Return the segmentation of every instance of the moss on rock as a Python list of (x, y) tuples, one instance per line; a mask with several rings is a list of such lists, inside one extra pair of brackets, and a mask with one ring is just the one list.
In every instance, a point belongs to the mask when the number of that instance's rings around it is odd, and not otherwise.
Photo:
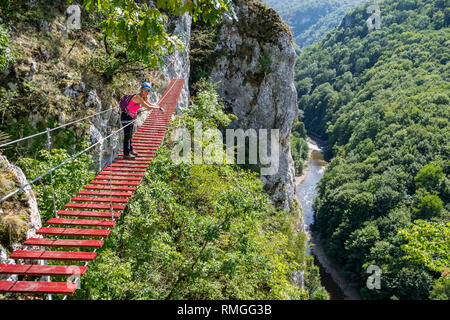
[(233, 0), (234, 4), (240, 6), (247, 5), (249, 10), (249, 16), (238, 15), (239, 22), (238, 26), (241, 34), (245, 35), (249, 38), (259, 39), (261, 43), (268, 43), (278, 44), (279, 39), (287, 34), (293, 42), (293, 36), (287, 24), (282, 19), (275, 10), (260, 1), (248, 0)]
[[(28, 209), (29, 209), (25, 193), (23, 191), (1, 203), (0, 216), (0, 245), (1, 245), (12, 252), (12, 244), (24, 241), (26, 238), (27, 226), (29, 222)], [(0, 198), (2, 198), (21, 186), (18, 181), (13, 172), (12, 173), (2, 161), (0, 161)]]

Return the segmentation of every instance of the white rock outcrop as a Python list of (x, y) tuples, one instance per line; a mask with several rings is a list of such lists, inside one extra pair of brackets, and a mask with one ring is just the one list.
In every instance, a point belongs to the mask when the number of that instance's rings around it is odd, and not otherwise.
[[(181, 110), (188, 107), (190, 95), (189, 90), (189, 75), (190, 71), (189, 48), (189, 44), (191, 33), (192, 17), (186, 14), (180, 16), (172, 17), (168, 27), (172, 29), (173, 33), (183, 42), (184, 48), (175, 52), (175, 53), (167, 58), (165, 69), (163, 71), (163, 81), (167, 86), (172, 78), (184, 78), (185, 82), (177, 106), (177, 112), (181, 112)], [(95, 90), (89, 91), (89, 97), (86, 107), (93, 105), (97, 107), (98, 112), (111, 108), (118, 107), (112, 112), (107, 112), (91, 121), (90, 130), (90, 139), (92, 143), (96, 143), (121, 127), (120, 123), (119, 102), (112, 106), (102, 106), (102, 103)], [(116, 135), (100, 144), (95, 154), (98, 155), (97, 160), (99, 167), (105, 167), (111, 160), (111, 155), (114, 157), (122, 147), (123, 139), (123, 133)], [(151, 111), (145, 110), (139, 114), (135, 126), (135, 131), (141, 126)], [(157, 92), (156, 90), (149, 93), (149, 101), (159, 101), (164, 90)]]
[[(41, 236), (36, 234), (36, 232), (42, 225), (36, 199), (30, 185), (23, 189), (26, 194), (26, 206), (21, 212), (17, 212), (17, 214), (26, 214), (26, 219), (28, 223), (26, 234), (26, 239), (33, 238), (40, 238)], [(27, 184), (27, 180), (22, 170), (18, 167), (10, 164), (5, 156), (0, 155), (0, 160), (1, 164), (7, 171), (11, 172), (19, 184), (19, 185), (23, 185)], [(22, 261), (16, 261), (8, 258), (9, 254), (7, 249), (0, 244), (0, 264), (10, 264), (19, 263)], [(22, 243), (12, 243), (11, 246), (14, 250), (27, 249)], [(0, 275), (0, 280), (17, 280), (17, 276)], [(0, 214), (5, 214), (9, 212), (4, 211), (2, 205), (0, 205), (2, 207), (0, 210)], [(27, 261), (27, 263), (35, 264), (41, 261)]]
[(290, 149), (290, 138), (291, 130), (296, 120), (298, 111), (296, 90), (294, 84), (294, 67), (296, 54), (290, 33), (276, 12), (264, 5), (255, 1), (243, 0), (234, 0), (237, 19), (225, 19), (220, 32), (220, 36), (216, 49), (218, 56), (209, 80), (217, 84), (217, 91), (238, 118), (232, 124), (232, 128), (245, 130), (252, 129), (279, 129), (279, 140), (277, 144), (279, 151), (279, 156), (272, 156), (271, 161), (277, 162), (278, 172), (272, 175), (262, 176), (265, 189), (271, 197), (275, 207), (286, 209), (290, 207), (295, 195), (295, 171)]
[(179, 115), (183, 109), (188, 107), (190, 95), (189, 88), (190, 65), (189, 52), (189, 44), (191, 36), (192, 17), (187, 14), (186, 14), (172, 18), (170, 23), (173, 30), (173, 34), (177, 36), (180, 39), (184, 46), (183, 50), (178, 50), (168, 58), (164, 72), (169, 81), (173, 78), (184, 78), (185, 80), (183, 89), (179, 98), (176, 111)]

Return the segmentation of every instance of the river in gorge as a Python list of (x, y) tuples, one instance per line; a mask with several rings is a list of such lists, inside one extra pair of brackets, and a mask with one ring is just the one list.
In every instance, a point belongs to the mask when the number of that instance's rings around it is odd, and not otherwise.
[[(310, 228), (314, 220), (314, 213), (313, 206), (314, 200), (317, 194), (317, 185), (322, 177), (328, 164), (324, 159), (324, 156), (321, 148), (312, 140), (308, 138), (308, 144), (310, 151), (309, 161), (302, 177), (297, 178), (297, 197), (303, 209), (303, 218), (306, 231), (310, 234)], [(331, 265), (327, 260), (319, 243), (314, 243), (315, 239), (310, 240), (314, 246), (312, 251), (308, 247), (308, 254), (313, 254), (316, 265), (319, 267), (322, 284), (330, 295), (330, 300), (338, 300), (351, 299), (348, 293), (344, 295), (344, 292), (338, 284), (332, 279), (334, 278), (338, 280), (338, 272), (335, 271)]]

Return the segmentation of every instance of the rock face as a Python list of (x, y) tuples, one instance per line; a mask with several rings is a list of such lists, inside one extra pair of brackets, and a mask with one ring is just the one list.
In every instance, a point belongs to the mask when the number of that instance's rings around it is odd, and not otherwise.
[[(36, 234), (36, 232), (42, 225), (36, 199), (30, 187), (29, 186), (24, 189), (26, 197), (26, 201), (24, 205), (16, 205), (9, 209), (7, 203), (8, 200), (1, 204), (0, 215), (4, 216), (9, 215), (18, 215), (25, 219), (27, 223), (26, 228), (26, 239), (31, 238), (40, 238), (41, 236)], [(27, 179), (20, 168), (9, 163), (6, 157), (0, 155), (0, 163), (3, 169), (1, 170), (12, 174), (18, 185), (24, 185), (27, 183)], [(9, 254), (7, 249), (0, 244), (0, 264), (12, 264), (16, 262), (12, 259), (8, 259)], [(18, 242), (10, 244), (13, 250), (28, 249)], [(17, 280), (17, 276), (0, 275), (0, 280)], [(36, 261), (27, 261), (27, 263), (36, 264)]]
[(173, 78), (184, 78), (185, 80), (184, 86), (180, 96), (176, 110), (178, 114), (181, 114), (182, 109), (189, 107), (189, 97), (190, 99), (189, 86), (190, 63), (189, 56), (189, 44), (191, 35), (192, 17), (187, 14), (180, 16), (174, 17), (170, 23), (174, 34), (183, 42), (184, 48), (183, 50), (179, 50), (169, 58), (164, 71), (169, 81)]
[[(185, 46), (183, 50), (179, 50), (172, 55), (168, 57), (161, 81), (167, 86), (172, 78), (185, 78), (184, 87), (178, 102), (177, 108), (177, 112), (181, 114), (181, 110), (188, 107), (190, 95), (189, 90), (189, 75), (190, 71), (189, 50), (189, 44), (191, 33), (192, 17), (185, 13), (184, 15), (171, 18), (168, 28), (172, 29), (173, 33), (178, 36)], [(107, 112), (91, 122), (90, 131), (90, 139), (94, 144), (109, 135), (120, 127), (120, 116), (118, 108), (119, 102), (117, 102), (117, 110), (112, 112)], [(97, 149), (98, 159), (98, 165), (102, 168), (111, 162), (111, 156), (115, 156), (122, 147), (123, 140), (123, 133), (119, 134), (100, 144)], [(107, 110), (113, 106), (103, 106), (94, 89), (89, 95), (88, 103), (96, 105), (98, 111)], [(139, 114), (135, 126), (136, 130), (145, 120), (150, 112), (146, 110)], [(149, 94), (149, 100), (155, 102), (162, 98), (162, 94), (166, 87), (159, 92), (153, 91)]]
[(262, 176), (265, 189), (271, 197), (275, 207), (286, 209), (290, 206), (295, 195), (295, 171), (290, 149), (290, 134), (297, 117), (297, 95), (294, 83), (294, 75), (295, 51), (290, 32), (276, 12), (268, 7), (258, 2), (247, 0), (233, 0), (238, 20), (226, 19), (223, 24), (216, 50), (218, 58), (209, 79), (217, 85), (217, 89), (227, 106), (231, 107), (233, 112), (239, 118), (232, 123), (233, 128), (246, 130), (251, 129), (279, 129), (279, 139), (276, 143), (279, 150), (279, 156), (271, 157), (272, 161), (278, 162), (278, 172), (272, 175)]

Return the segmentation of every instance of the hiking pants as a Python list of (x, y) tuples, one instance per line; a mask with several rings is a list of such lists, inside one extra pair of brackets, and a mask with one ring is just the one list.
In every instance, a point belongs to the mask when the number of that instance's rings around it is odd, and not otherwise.
[(124, 127), (128, 125), (124, 130), (124, 137), (123, 150), (124, 156), (131, 155), (129, 154), (133, 151), (132, 142), (132, 137), (133, 133), (134, 123), (129, 125), (128, 124), (134, 119), (124, 112), (122, 112), (121, 115), (121, 119), (122, 127)]

